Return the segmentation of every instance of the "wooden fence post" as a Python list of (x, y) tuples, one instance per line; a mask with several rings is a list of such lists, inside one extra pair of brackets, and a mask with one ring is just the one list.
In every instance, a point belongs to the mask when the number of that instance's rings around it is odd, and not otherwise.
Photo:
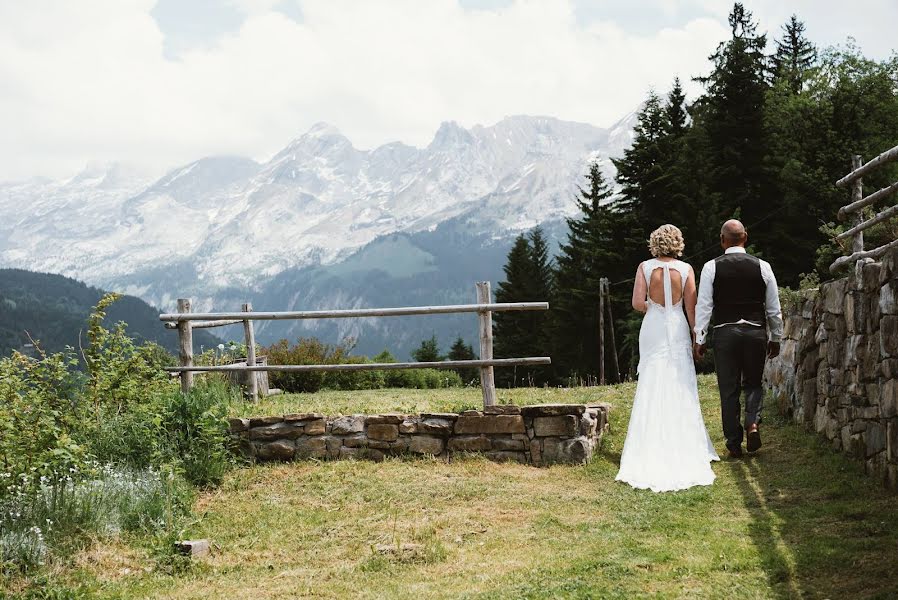
[[(852, 183), (852, 195), (851, 197), (852, 203), (860, 201), (863, 197), (863, 178), (859, 177)], [(864, 233), (860, 229), (853, 237), (852, 253), (864, 251)], [(852, 160), (852, 172), (862, 166), (862, 159), (861, 155), (853, 155)], [(858, 209), (855, 215), (855, 226), (864, 222), (863, 209)], [(859, 260), (855, 264), (855, 271), (859, 273), (858, 266), (862, 264)]]
[[(247, 366), (256, 366), (255, 340), (253, 322), (251, 319), (244, 319), (243, 321), (247, 351), (246, 362)], [(246, 371), (246, 394), (251, 402), (256, 402), (258, 394), (258, 387), (257, 372), (253, 371)], [(242, 305), (242, 312), (252, 312), (252, 303), (246, 303)]]
[(605, 306), (605, 295), (604, 278), (601, 278), (599, 284), (599, 317), (598, 321), (599, 347), (599, 355), (598, 359), (599, 373), (599, 385), (606, 385), (605, 368), (605, 334), (604, 320)]
[[(480, 360), (493, 360), (493, 347), (491, 310), (479, 311)], [(481, 367), (480, 374), (484, 406), (491, 406), (496, 404), (496, 395), (493, 366)], [(477, 304), (491, 304), (490, 282), (476, 282)]]
[(610, 287), (610, 282), (607, 278), (603, 278), (605, 294), (605, 302), (608, 316), (611, 347), (614, 371), (617, 382), (621, 382), (622, 379), (619, 365), (618, 354), (616, 343), (614, 324), (611, 302)]
[[(179, 347), (180, 366), (184, 367), (193, 367), (193, 354), (192, 323), (188, 320), (178, 321)], [(186, 394), (193, 387), (194, 373), (189, 371), (183, 371), (180, 375), (181, 391)], [(179, 313), (191, 313), (191, 299), (177, 299), (177, 309)]]

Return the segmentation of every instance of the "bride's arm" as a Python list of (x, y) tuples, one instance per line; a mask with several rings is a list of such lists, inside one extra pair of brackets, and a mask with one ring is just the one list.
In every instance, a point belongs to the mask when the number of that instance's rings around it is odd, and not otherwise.
[(696, 317), (697, 291), (694, 271), (691, 266), (690, 266), (686, 284), (684, 291), (684, 305), (686, 310), (687, 318), (689, 323), (690, 331), (694, 329)]
[(635, 278), (631, 303), (634, 310), (643, 313), (647, 312), (647, 286), (643, 272), (643, 264), (641, 263), (638, 268)]

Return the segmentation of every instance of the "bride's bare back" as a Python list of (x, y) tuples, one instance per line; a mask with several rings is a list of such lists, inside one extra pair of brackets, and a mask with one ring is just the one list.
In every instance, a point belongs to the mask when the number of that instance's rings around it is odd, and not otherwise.
[[(665, 304), (663, 284), (663, 267), (657, 267), (651, 272), (650, 281), (648, 288), (648, 297), (656, 304), (664, 306)], [(683, 298), (683, 284), (680, 272), (674, 269), (670, 269), (670, 274), (672, 293), (672, 300), (674, 305), (678, 304)]]

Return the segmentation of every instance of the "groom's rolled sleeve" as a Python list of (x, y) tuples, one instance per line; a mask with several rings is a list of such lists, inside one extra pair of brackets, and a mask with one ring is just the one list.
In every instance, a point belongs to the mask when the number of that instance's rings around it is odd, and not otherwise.
[(694, 329), (695, 335), (695, 342), (700, 345), (704, 345), (713, 309), (713, 285), (715, 273), (715, 265), (714, 261), (709, 261), (703, 266), (699, 283), (699, 288)]
[(762, 261), (762, 274), (766, 284), (765, 306), (769, 340), (772, 342), (780, 342), (783, 332), (783, 320), (780, 303), (778, 285), (772, 269), (769, 263)]

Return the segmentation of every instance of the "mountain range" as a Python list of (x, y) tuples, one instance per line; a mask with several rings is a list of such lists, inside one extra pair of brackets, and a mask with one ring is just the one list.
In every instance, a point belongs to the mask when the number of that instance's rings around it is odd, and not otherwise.
[[(475, 280), (500, 281), (504, 260), (514, 236), (541, 223), (555, 242), (565, 235), (564, 218), (576, 214), (575, 195), (590, 162), (598, 159), (609, 176), (614, 174), (609, 158), (619, 156), (632, 143), (634, 112), (608, 129), (546, 117), (514, 116), (492, 125), (465, 128), (453, 122), (442, 123), (428, 147), (416, 148), (398, 142), (360, 151), (334, 127), (318, 123), (264, 163), (233, 156), (207, 157), (173, 170), (153, 181), (117, 165), (92, 167), (69, 179), (0, 183), (0, 266), (62, 274), (139, 297), (164, 309), (172, 309), (178, 297), (191, 297), (197, 310), (237, 310), (242, 302), (252, 301), (257, 310), (290, 310), (473, 302)], [(260, 342), (314, 335), (333, 343), (349, 336), (358, 341), (357, 351), (375, 353), (386, 347), (402, 357), (423, 338), (435, 333), (444, 345), (457, 335), (476, 340), (476, 318), (448, 317), (259, 323)]]

